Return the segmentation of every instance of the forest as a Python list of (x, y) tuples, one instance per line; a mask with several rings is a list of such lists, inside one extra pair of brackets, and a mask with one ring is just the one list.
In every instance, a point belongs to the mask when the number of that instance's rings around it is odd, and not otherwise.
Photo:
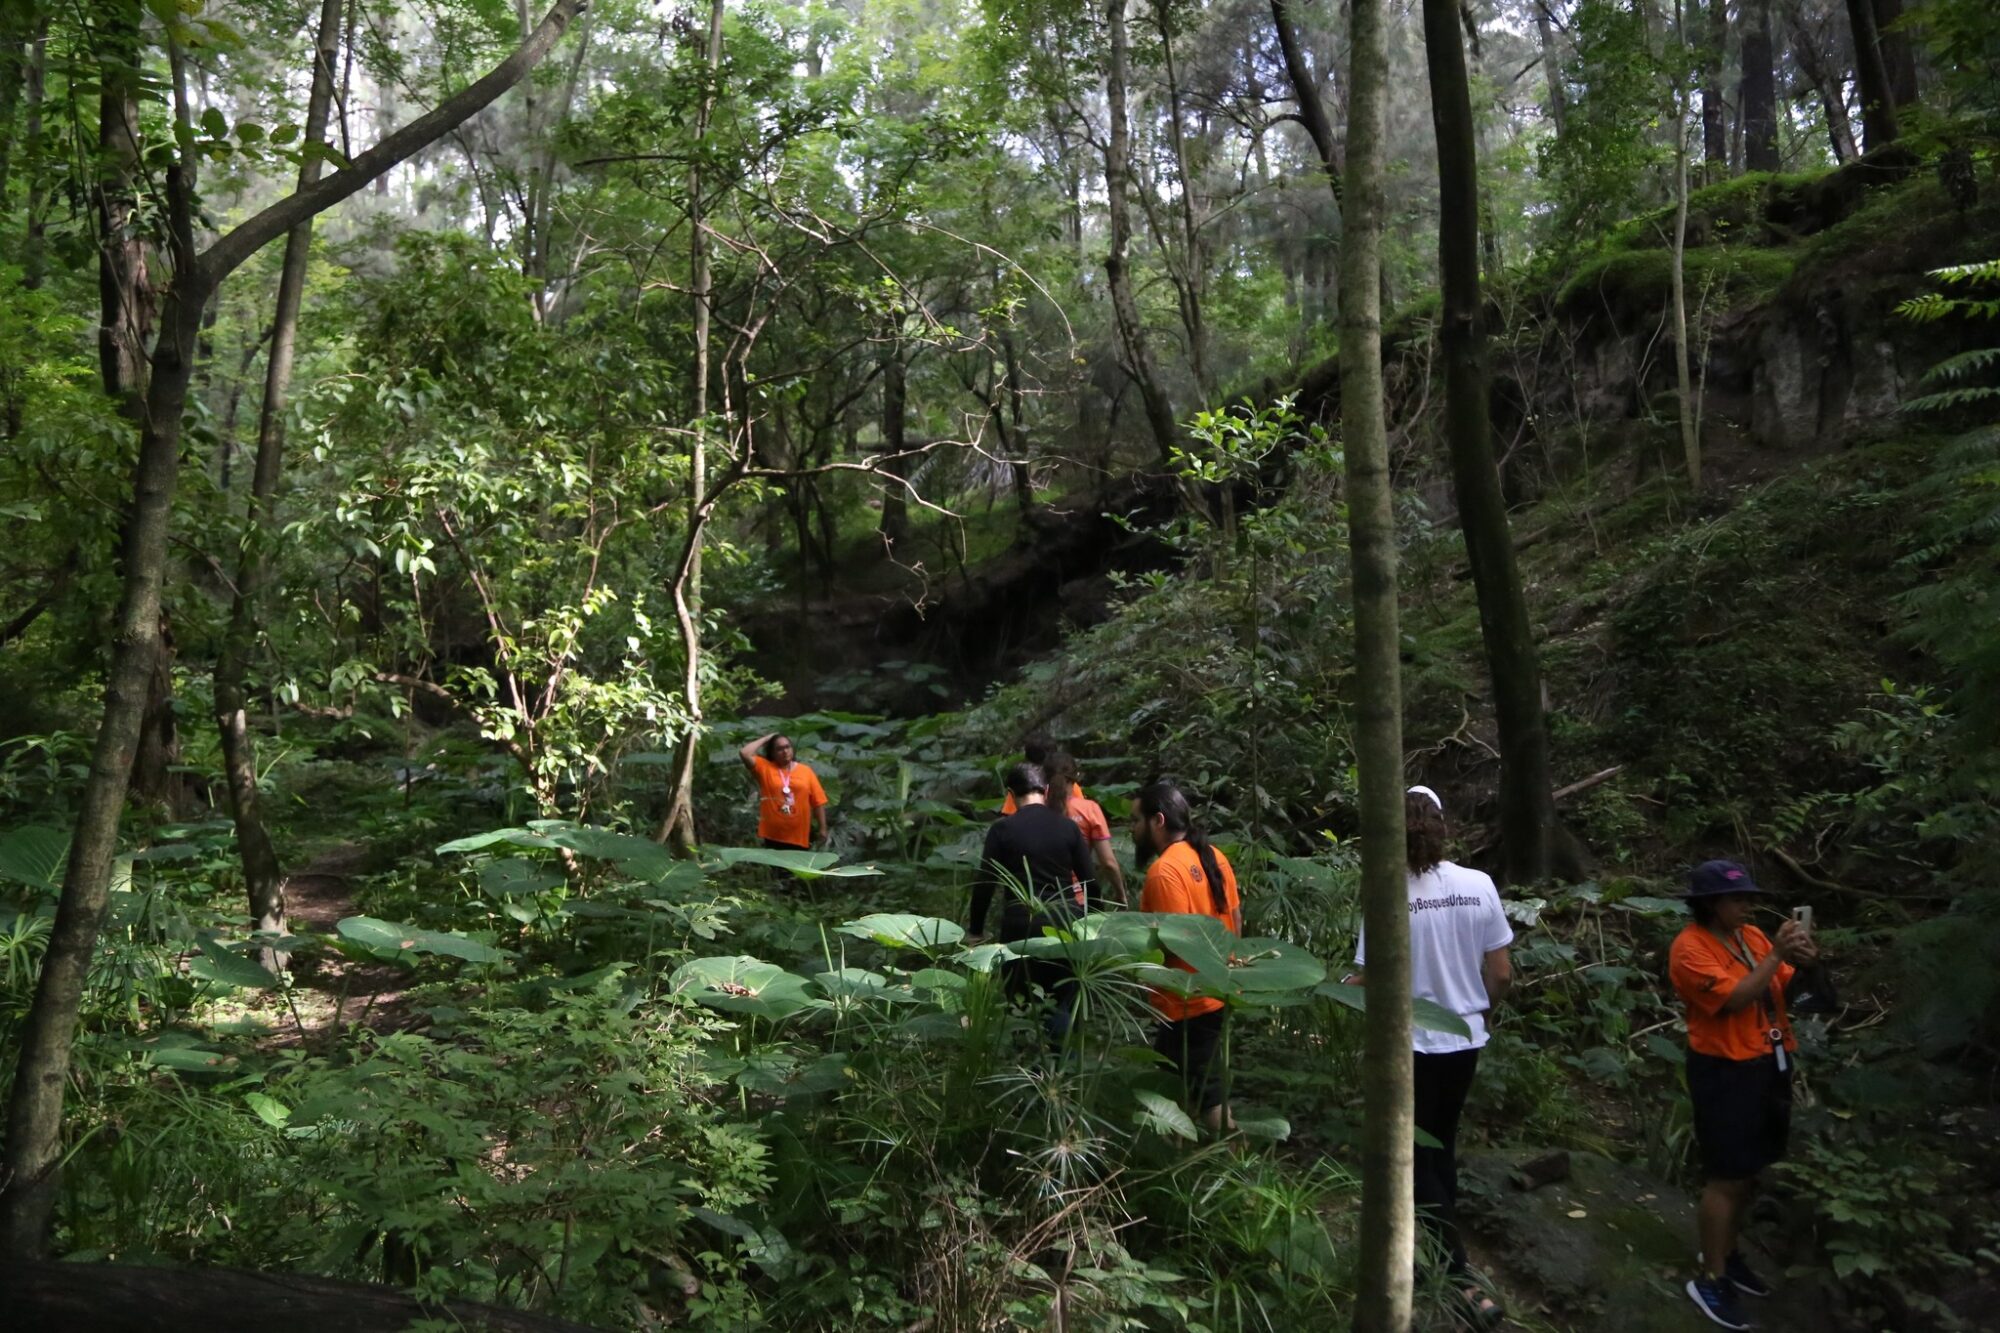
[[(0, 0), (0, 665), (0, 1319), (18, 1329), (1007, 1330), (1974, 1330), (2000, 1303), (2000, 6), (1954, 0)], [(1467, 1002), (1436, 980), (1444, 908), (1488, 903)], [(1010, 839), (1032, 827), (1095, 859), (1045, 891)], [(1754, 1069), (1785, 1095), (1728, 1102), (1716, 1080)], [(1691, 940), (1716, 954), (1728, 998), (1690, 980)], [(1778, 1145), (1737, 1169), (1727, 1149), (1768, 1122)], [(1435, 1080), (1455, 1055), (1466, 1074), (1441, 1122)], [(1168, 907), (1173, 873), (1210, 888)]]

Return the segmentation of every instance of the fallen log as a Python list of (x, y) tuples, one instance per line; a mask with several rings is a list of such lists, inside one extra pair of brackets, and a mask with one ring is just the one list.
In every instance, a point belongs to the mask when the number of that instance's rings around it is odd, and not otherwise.
[(300, 1275), (205, 1267), (147, 1267), (91, 1263), (0, 1261), (0, 1288), (8, 1327), (96, 1333), (145, 1333), (165, 1329), (197, 1329), (211, 1333), (398, 1333), (420, 1320), (436, 1320), (452, 1327), (496, 1333), (595, 1333), (586, 1326), (535, 1314), (472, 1302), (425, 1303), (397, 1288)]

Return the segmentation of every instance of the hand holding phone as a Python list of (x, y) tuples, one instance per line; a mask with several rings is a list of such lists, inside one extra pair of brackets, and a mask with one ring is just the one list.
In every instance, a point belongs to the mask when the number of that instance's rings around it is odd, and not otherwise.
[(1813, 908), (1808, 905), (1795, 906), (1792, 912), (1792, 919), (1798, 923), (1805, 931), (1811, 932), (1813, 924)]

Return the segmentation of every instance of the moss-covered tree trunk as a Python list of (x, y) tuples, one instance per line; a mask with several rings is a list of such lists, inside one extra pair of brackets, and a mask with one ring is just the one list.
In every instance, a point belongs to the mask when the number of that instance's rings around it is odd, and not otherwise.
[(1339, 298), (1341, 421), (1348, 493), (1356, 647), (1355, 744), (1360, 786), (1362, 896), (1370, 966), (1363, 1061), (1364, 1116), (1359, 1288), (1353, 1324), (1358, 1333), (1404, 1333), (1411, 1319), (1414, 1240), (1411, 974), (1405, 869), (1396, 556), (1381, 365), (1380, 243), (1383, 224), (1387, 56), (1383, 0), (1352, 0), (1345, 225)]
[(1898, 139), (1900, 131), (1895, 102), (1878, 27), (1875, 7), (1871, 0), (1846, 0), (1856, 59), (1856, 81), (1862, 114), (1864, 151), (1872, 151)]

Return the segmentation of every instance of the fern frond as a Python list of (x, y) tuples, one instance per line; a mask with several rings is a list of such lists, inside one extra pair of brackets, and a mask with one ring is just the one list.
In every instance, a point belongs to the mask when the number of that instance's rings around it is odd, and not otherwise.
[(1923, 323), (1934, 322), (1950, 312), (1953, 303), (1940, 293), (1927, 292), (1899, 303), (1896, 309), (1896, 315), (1914, 322)]
[(2000, 257), (1985, 261), (1930, 270), (1929, 276), (1935, 277), (1948, 284), (1986, 282), (2000, 282)]
[(2000, 398), (2000, 386), (1965, 386), (1919, 397), (1903, 403), (1898, 410), (1905, 412), (1943, 411), (1970, 403)]
[(2000, 346), (1974, 349), (1948, 358), (1930, 369), (1923, 377), (1925, 383), (1954, 379), (1971, 372), (1983, 369), (2000, 362)]

